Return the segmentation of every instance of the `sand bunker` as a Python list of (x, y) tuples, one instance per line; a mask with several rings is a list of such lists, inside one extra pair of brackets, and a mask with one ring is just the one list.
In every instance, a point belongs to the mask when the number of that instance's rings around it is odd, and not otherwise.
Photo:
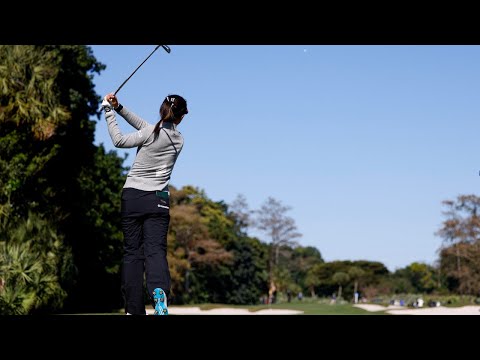
[(436, 307), (418, 308), (414, 309), (397, 306), (389, 306), (387, 307), (379, 305), (371, 304), (358, 304), (353, 306), (369, 311), (375, 312), (378, 311), (386, 311), (386, 313), (397, 315), (480, 315), (480, 306), (471, 306), (457, 307), (453, 308), (440, 306), (441, 307)]
[[(246, 309), (234, 308), (217, 308), (206, 310), (202, 310), (198, 307), (173, 307), (168, 307), (169, 314), (174, 315), (295, 315), (302, 314), (303, 311), (290, 310), (284, 309), (265, 309), (257, 311), (251, 312)], [(153, 314), (153, 309), (147, 309), (147, 314), (149, 315)]]

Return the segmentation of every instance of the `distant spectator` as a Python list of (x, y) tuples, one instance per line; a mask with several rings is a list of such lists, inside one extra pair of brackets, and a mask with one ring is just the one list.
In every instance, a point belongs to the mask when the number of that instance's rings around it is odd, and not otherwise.
[(287, 289), (287, 299), (289, 303), (291, 302), (292, 294), (290, 289)]
[(336, 294), (334, 293), (332, 295), (331, 302), (329, 303), (334, 304), (336, 303)]
[(272, 294), (272, 298), (271, 303), (274, 304), (276, 303), (277, 299), (277, 290), (274, 290)]
[(299, 292), (297, 296), (298, 300), (300, 300), (300, 302), (303, 298), (303, 293), (301, 292)]

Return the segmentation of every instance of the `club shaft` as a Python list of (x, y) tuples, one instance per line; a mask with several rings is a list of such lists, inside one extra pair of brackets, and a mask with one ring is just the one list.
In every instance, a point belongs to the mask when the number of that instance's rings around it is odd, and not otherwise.
[(128, 81), (138, 70), (153, 54), (160, 46), (162, 46), (168, 54), (171, 51), (170, 48), (166, 45), (159, 45), (155, 47), (155, 48), (148, 56), (133, 72), (119, 87), (114, 93), (115, 96), (120, 90)]

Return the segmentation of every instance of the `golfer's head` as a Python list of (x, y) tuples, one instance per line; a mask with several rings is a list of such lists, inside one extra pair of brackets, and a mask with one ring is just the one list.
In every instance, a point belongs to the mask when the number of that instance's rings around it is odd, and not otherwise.
[(164, 100), (161, 105), (160, 110), (160, 116), (163, 121), (168, 121), (173, 122), (177, 124), (180, 123), (183, 118), (188, 112), (187, 103), (185, 99), (179, 95), (168, 95)]

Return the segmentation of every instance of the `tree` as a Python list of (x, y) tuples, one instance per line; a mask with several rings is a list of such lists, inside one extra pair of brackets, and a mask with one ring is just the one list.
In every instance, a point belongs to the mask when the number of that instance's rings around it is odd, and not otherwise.
[[(463, 294), (468, 294), (476, 296), (480, 296), (480, 244), (478, 243), (471, 244), (467, 243), (459, 243), (446, 247), (442, 248), (440, 252), (440, 268), (444, 278), (445, 278), (447, 288), (451, 291)], [(459, 262), (462, 264), (458, 267)]]
[[(352, 267), (357, 267), (365, 273), (361, 277), (362, 289), (363, 293), (367, 287), (375, 287), (389, 276), (389, 271), (382, 263), (360, 260), (358, 261), (335, 261), (318, 264), (312, 267), (309, 273), (312, 278), (312, 284), (316, 290), (316, 293), (321, 296), (329, 296), (338, 289), (338, 284), (332, 280), (335, 273), (340, 272), (348, 273)], [(342, 292), (348, 296), (353, 296), (353, 286), (342, 286)]]
[(249, 208), (246, 197), (242, 194), (237, 194), (237, 196), (229, 207), (232, 215), (236, 220), (239, 231), (246, 233), (249, 226), (253, 225), (253, 219), (251, 216), (252, 212)]
[(332, 280), (332, 281), (338, 285), (338, 294), (337, 298), (340, 299), (342, 298), (342, 286), (346, 284), (350, 281), (350, 277), (347, 273), (343, 272), (337, 272), (333, 275)]
[(285, 214), (292, 208), (287, 206), (283, 206), (281, 202), (271, 197), (268, 197), (259, 210), (255, 211), (257, 217), (255, 222), (258, 229), (266, 233), (271, 245), (271, 251), (269, 257), (269, 271), (270, 295), (275, 290), (274, 277), (274, 268), (278, 265), (279, 253), (280, 247), (283, 245), (290, 246), (298, 244), (294, 239), (303, 236), (295, 230), (298, 230), (293, 219)]
[(431, 293), (436, 287), (435, 269), (433, 267), (423, 263), (414, 262), (403, 269), (397, 270), (394, 275), (402, 275), (409, 281), (413, 288), (412, 291), (420, 293)]
[(60, 284), (62, 279), (69, 278), (69, 274), (73, 269), (71, 249), (64, 246), (61, 238), (49, 222), (30, 212), (26, 220), (21, 220), (13, 226), (5, 227), (0, 225), (0, 314), (26, 314), (37, 311), (57, 309), (61, 307), (67, 294)]
[[(213, 201), (201, 190), (192, 186), (186, 186), (180, 189), (170, 186), (171, 200), (171, 226), (168, 241), (168, 258), (172, 279), (172, 291), (175, 295), (174, 301), (178, 303), (199, 302), (214, 302), (240, 304), (256, 304), (262, 294), (266, 293), (267, 263), (268, 246), (256, 239), (248, 237), (238, 224), (242, 221), (237, 218), (236, 212), (229, 210), (228, 206), (222, 201)], [(215, 244), (215, 248), (198, 247), (201, 239), (211, 239), (210, 244)], [(191, 250), (198, 249), (197, 254), (192, 257)], [(209, 255), (210, 259), (204, 256)]]
[[(210, 237), (208, 230), (195, 206), (183, 204), (184, 205), (178, 205), (171, 209), (171, 229), (170, 234), (175, 243), (173, 251), (179, 254), (178, 248), (182, 249), (181, 253), (188, 264), (183, 277), (184, 281), (182, 285), (173, 283), (172, 290), (173, 295), (182, 293), (191, 300), (197, 298), (194, 296), (195, 285), (197, 285), (196, 289), (209, 289), (205, 284), (198, 283), (201, 279), (206, 280), (205, 274), (214, 273), (216, 268), (220, 265), (231, 262), (232, 254), (228, 252), (215, 240)], [(198, 285), (192, 280), (196, 278)], [(208, 300), (202, 297), (201, 301)], [(212, 295), (205, 294), (207, 298)]]
[(358, 284), (360, 279), (365, 275), (365, 271), (360, 268), (361, 267), (355, 266), (353, 266), (348, 269), (348, 274), (350, 278), (354, 281), (354, 291), (353, 289), (354, 294), (357, 293), (358, 289)]
[(307, 285), (306, 280), (309, 270), (317, 264), (324, 262), (319, 251), (313, 247), (305, 247), (299, 246), (291, 247), (287, 245), (283, 245), (279, 247), (278, 255), (278, 262), (274, 268), (274, 278), (279, 291), (289, 290), (292, 292), (299, 292), (308, 289), (312, 292), (311, 284)]
[(172, 270), (172, 293), (175, 297), (175, 301), (182, 303), (191, 302), (224, 302), (228, 296), (224, 282), (230, 275), (229, 267), (234, 260), (234, 253), (224, 245), (229, 243), (233, 234), (225, 229), (233, 227), (233, 223), (226, 215), (226, 208), (223, 203), (216, 203), (207, 198), (204, 192), (189, 186), (177, 190), (172, 186), (170, 190), (171, 194), (171, 224), (168, 243), (169, 249), (169, 263)]
[(246, 237), (239, 237), (238, 240), (234, 241), (228, 245), (226, 249), (233, 252), (234, 256), (232, 265), (230, 267), (230, 275), (226, 280), (224, 288), (226, 292), (226, 303), (241, 304), (254, 304), (258, 303), (260, 297), (268, 291), (268, 287), (266, 285), (268, 280), (267, 261), (268, 248), (262, 243), (258, 239)]
[(317, 264), (325, 263), (319, 250), (317, 248), (310, 246), (304, 247), (298, 246), (293, 249), (289, 263), (289, 269), (292, 274), (293, 279), (301, 288), (310, 287), (305, 283), (307, 274), (311, 268)]
[[(2, 155), (0, 159), (0, 203), (2, 207), (2, 215), (6, 216), (13, 212), (18, 216), (25, 216), (28, 210), (33, 211), (43, 199), (42, 195), (48, 198), (52, 191), (48, 187), (47, 179), (42, 172), (59, 152), (61, 147), (52, 140), (71, 118), (71, 114), (58, 97), (58, 89), (56, 81), (59, 71), (59, 59), (53, 54), (43, 49), (38, 49), (33, 46), (9, 46), (1, 45), (0, 50), (0, 85), (2, 90), (0, 94), (0, 151)], [(34, 201), (24, 202), (25, 196), (29, 200), (33, 200), (31, 194), (35, 192), (41, 183), (47, 194), (36, 194)]]
[(94, 310), (107, 311), (120, 306), (119, 267), (121, 248), (120, 218), (118, 212), (120, 201), (119, 197), (124, 180), (125, 170), (122, 166), (123, 160), (113, 152), (106, 154), (102, 146), (98, 147), (93, 144), (95, 123), (90, 117), (100, 115), (98, 106), (100, 99), (95, 93), (92, 78), (105, 67), (93, 57), (90, 47), (77, 45), (48, 45), (44, 46), (0, 46), (0, 154), (0, 211), (1, 221), (12, 226), (32, 212), (48, 222), (56, 229), (65, 247), (71, 249), (75, 271), (70, 272), (71, 278), (61, 279), (61, 285), (68, 295), (65, 301), (65, 310), (70, 311)]
[(304, 285), (308, 288), (312, 297), (316, 297), (315, 288), (316, 287), (320, 285), (321, 281), (317, 274), (318, 273), (318, 269), (317, 268), (322, 264), (317, 264), (308, 270), (304, 281)]
[[(440, 257), (441, 271), (448, 279), (450, 289), (461, 293), (478, 295), (480, 292), (480, 273), (479, 269), (480, 259), (480, 218), (478, 215), (478, 210), (480, 206), (480, 198), (474, 195), (459, 195), (455, 201), (447, 200), (442, 202), (447, 209), (443, 213), (446, 218), (442, 226), (435, 234), (443, 239), (443, 243), (440, 249)], [(454, 265), (451, 263), (454, 258)]]

